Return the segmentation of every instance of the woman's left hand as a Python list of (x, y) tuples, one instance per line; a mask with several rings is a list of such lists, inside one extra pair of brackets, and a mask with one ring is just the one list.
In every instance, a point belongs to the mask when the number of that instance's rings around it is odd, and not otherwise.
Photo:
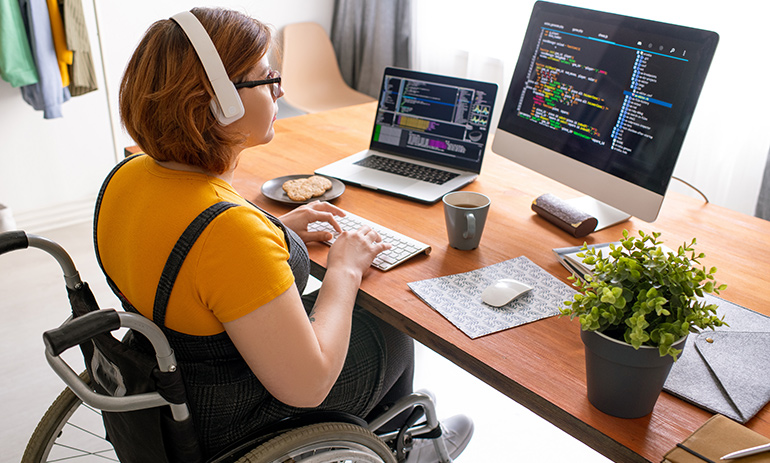
[(338, 233), (343, 231), (335, 219), (335, 216), (345, 216), (344, 212), (340, 209), (327, 202), (314, 201), (299, 207), (280, 217), (283, 224), (299, 235), (302, 240), (306, 243), (317, 241), (324, 241), (332, 239), (332, 233), (323, 231), (311, 232), (307, 230), (308, 224), (318, 221), (329, 223)]

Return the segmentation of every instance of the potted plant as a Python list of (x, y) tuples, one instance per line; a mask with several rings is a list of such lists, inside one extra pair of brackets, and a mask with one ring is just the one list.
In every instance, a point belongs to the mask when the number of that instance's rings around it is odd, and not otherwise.
[(708, 270), (700, 266), (700, 259), (706, 256), (694, 252), (695, 239), (679, 247), (676, 252), (664, 249), (657, 233), (649, 234), (639, 231), (639, 237), (631, 236), (625, 229), (620, 243), (610, 245), (608, 255), (584, 245), (578, 256), (593, 273), (582, 278), (571, 277), (573, 284), (579, 291), (561, 310), (561, 316), (577, 317), (581, 325), (581, 337), (585, 345), (588, 397), (590, 402), (605, 413), (626, 418), (635, 418), (647, 415), (652, 411), (673, 363), (683, 348), (689, 333), (726, 324), (716, 314), (717, 305), (707, 304), (700, 299), (706, 293), (718, 293), (727, 286), (717, 284), (714, 279), (716, 268)]

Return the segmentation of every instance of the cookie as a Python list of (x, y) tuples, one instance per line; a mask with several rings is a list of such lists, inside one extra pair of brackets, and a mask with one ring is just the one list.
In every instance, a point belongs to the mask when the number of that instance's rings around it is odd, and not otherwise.
[(285, 181), (282, 187), (292, 201), (304, 201), (314, 197), (323, 195), (326, 191), (332, 187), (331, 181), (324, 177), (314, 175), (310, 177)]
[(304, 181), (304, 179), (287, 180), (283, 185), (283, 189), (287, 194), (291, 200), (298, 201), (303, 201), (313, 197), (318, 188)]
[(332, 182), (328, 178), (316, 175), (315, 175), (308, 178), (307, 180), (312, 183), (319, 186), (324, 189), (324, 191), (328, 190), (332, 188)]

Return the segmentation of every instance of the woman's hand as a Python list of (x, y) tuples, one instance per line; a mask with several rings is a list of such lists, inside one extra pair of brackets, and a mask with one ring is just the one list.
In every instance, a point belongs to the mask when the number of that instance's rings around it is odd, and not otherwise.
[(327, 269), (340, 268), (353, 271), (361, 275), (368, 269), (376, 256), (380, 253), (392, 247), (391, 244), (384, 243), (378, 233), (369, 226), (365, 225), (355, 231), (346, 231), (340, 234), (331, 247), (327, 259)]
[(369, 268), (375, 256), (385, 250), (390, 249), (391, 244), (384, 244), (376, 231), (366, 225), (357, 231), (343, 232), (334, 216), (345, 216), (344, 211), (326, 202), (315, 201), (299, 207), (279, 218), (284, 225), (296, 232), (305, 243), (317, 241), (326, 241), (332, 239), (332, 233), (323, 231), (311, 232), (307, 230), (308, 224), (317, 221), (328, 222), (339, 234), (329, 253), (327, 266), (328, 270), (334, 267), (361, 275)]
[(281, 222), (286, 226), (299, 235), (302, 240), (306, 243), (317, 241), (326, 241), (332, 239), (332, 233), (321, 231), (311, 232), (307, 230), (308, 224), (318, 221), (327, 222), (338, 232), (342, 232), (341, 228), (334, 217), (345, 215), (343, 211), (327, 202), (314, 201), (310, 203), (303, 205), (280, 217)]

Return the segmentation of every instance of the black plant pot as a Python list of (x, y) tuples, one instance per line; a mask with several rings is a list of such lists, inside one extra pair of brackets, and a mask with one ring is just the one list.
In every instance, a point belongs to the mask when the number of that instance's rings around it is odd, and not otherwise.
[[(588, 399), (596, 408), (607, 414), (622, 418), (639, 418), (651, 413), (673, 364), (673, 358), (669, 355), (661, 357), (657, 347), (642, 346), (638, 351), (629, 344), (612, 338), (598, 332), (581, 330), (581, 338), (585, 346), (587, 389)], [(687, 339), (687, 335), (672, 346), (678, 349), (683, 349)]]

